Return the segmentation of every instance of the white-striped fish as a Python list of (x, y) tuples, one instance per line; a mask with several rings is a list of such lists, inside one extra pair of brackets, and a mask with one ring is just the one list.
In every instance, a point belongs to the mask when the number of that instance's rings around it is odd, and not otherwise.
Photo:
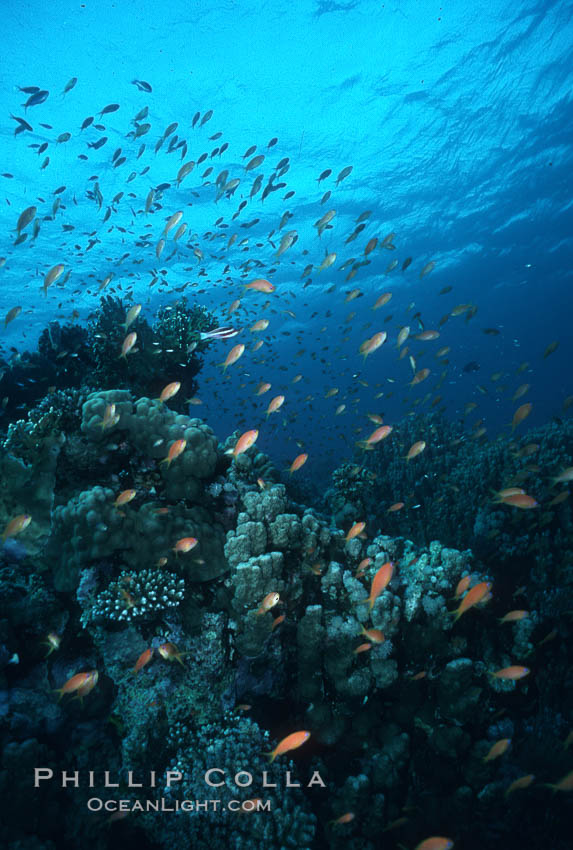
[(203, 332), (199, 335), (201, 340), (214, 339), (228, 339), (238, 334), (239, 331), (229, 326), (222, 326), (207, 332)]

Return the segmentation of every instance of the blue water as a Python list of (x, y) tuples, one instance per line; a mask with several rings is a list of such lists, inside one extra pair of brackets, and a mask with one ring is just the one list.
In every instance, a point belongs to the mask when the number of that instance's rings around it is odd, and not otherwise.
[[(250, 278), (239, 267), (248, 257), (260, 260), (259, 277), (275, 266), (269, 238), (286, 209), (293, 215), (282, 231), (297, 230), (298, 238), (270, 275), (277, 288), (264, 315), (265, 296), (247, 292), (233, 320), (239, 328), (266, 314), (271, 320), (262, 351), (245, 356), (222, 385), (217, 366), (232, 343), (211, 345), (201, 377), (202, 412), (225, 437), (260, 379), (287, 395), (278, 443), (271, 429), (261, 433), (260, 446), (289, 458), (293, 439), (300, 438), (330, 469), (346, 448), (337, 433), (363, 425), (363, 414), (372, 408), (397, 422), (412, 399), (431, 394), (442, 369), (433, 355), (439, 345), (451, 346), (449, 371), (440, 392), (452, 417), (471, 399), (493, 434), (512, 418), (511, 392), (524, 380), (531, 384), (532, 425), (556, 415), (569, 392), (572, 227), (571, 194), (571, 7), (565, 2), (448, 4), (351, 2), (101, 3), (5, 3), (1, 111), (2, 168), (14, 177), (1, 179), (5, 263), (2, 273), (2, 309), (21, 304), (25, 310), (3, 335), (4, 346), (31, 347), (48, 320), (69, 318), (75, 308), (83, 321), (99, 301), (94, 283), (113, 273), (106, 295), (129, 290), (148, 316), (174, 296), (168, 289), (187, 280), (198, 281), (196, 297), (227, 324), (226, 309)], [(433, 370), (429, 380), (405, 393), (412, 374), (407, 358), (397, 363), (394, 346), (398, 329), (418, 310), (427, 329), (461, 302), (479, 307), (471, 321), (450, 317), (436, 342), (412, 344), (411, 352)], [(178, 189), (173, 182), (181, 163), (180, 151), (152, 153), (154, 144), (171, 121), (188, 145), (187, 161), (228, 142), (228, 150), (196, 167)], [(12, 247), (17, 216), (27, 205), (38, 204), (38, 217), (49, 215), (55, 188), (66, 185), (55, 220), (43, 222), (36, 242)], [(189, 227), (176, 255), (162, 267), (153, 250), (168, 216), (180, 208)], [(286, 189), (248, 200), (256, 174), (268, 175), (281, 158), (289, 157)], [(35, 130), (15, 136), (10, 114), (25, 117), (18, 86), (37, 85), (51, 94), (45, 103), (28, 109), (25, 116)], [(350, 283), (339, 267), (353, 257), (361, 260), (368, 239), (394, 232), (395, 251), (375, 250)], [(39, 286), (46, 270), (59, 261), (72, 271), (69, 280), (43, 297)], [(242, 181), (233, 196), (215, 203), (214, 177), (224, 168)], [(357, 346), (376, 330), (388, 330), (388, 343), (363, 364)], [(326, 250), (337, 252), (337, 262), (303, 289), (302, 270), (309, 262), (319, 266)], [(155, 215), (141, 214), (147, 192), (162, 182), (172, 182)], [(127, 139), (133, 116), (148, 105), (151, 131), (139, 140)], [(79, 130), (82, 121), (113, 102), (121, 109), (100, 119), (106, 131)], [(252, 144), (267, 157), (260, 169), (245, 173), (243, 154)], [(149, 288), (150, 270), (166, 267), (169, 287), (159, 296)], [(337, 210), (332, 228), (319, 239), (312, 224), (331, 208)], [(344, 244), (362, 211), (372, 210), (363, 233), (349, 245)], [(104, 198), (101, 210), (85, 196), (96, 175)], [(120, 190), (126, 193), (107, 223), (101, 222), (108, 202)], [(394, 293), (390, 304), (373, 314), (371, 304), (384, 290)], [(332, 408), (347, 401), (347, 408), (332, 433)], [(194, 113), (214, 112), (205, 126), (190, 127)], [(498, 393), (489, 376), (502, 370), (506, 393)], [(119, 146), (127, 162), (114, 170), (110, 157)], [(338, 187), (333, 179), (348, 164), (354, 169)], [(146, 248), (133, 244), (148, 228), (153, 235)], [(545, 361), (541, 353), (555, 339), (560, 348)], [(364, 295), (345, 305), (345, 294), (355, 287)], [(86, 146), (105, 134), (109, 141), (97, 151)], [(148, 81), (153, 93), (139, 91), (132, 79)], [(250, 201), (235, 222), (230, 219), (242, 199)], [(372, 401), (373, 386), (394, 396)], [(468, 361), (478, 361), (480, 372), (462, 373)], [(429, 260), (437, 266), (421, 281), (420, 271)], [(61, 92), (72, 75), (79, 81), (64, 97)], [(54, 139), (67, 130), (72, 139), (56, 146)], [(514, 371), (524, 360), (531, 364), (521, 378)], [(329, 167), (333, 174), (317, 186), (318, 175)], [(199, 176), (212, 164), (211, 185)], [(294, 388), (289, 381), (300, 371), (305, 378)], [(206, 232), (225, 234), (214, 243), (205, 238)], [(339, 395), (326, 401), (321, 398), (333, 386)], [(30, 145), (49, 143), (40, 157)], [(484, 336), (482, 328), (498, 328), (499, 336)], [(406, 256), (414, 259), (405, 273), (399, 271)], [(191, 246), (202, 248), (203, 262), (194, 257)], [(252, 230), (237, 226), (259, 217)], [(235, 232), (238, 241), (226, 251), (227, 240)], [(333, 196), (322, 206), (319, 201), (329, 188)], [(89, 233), (99, 240), (87, 253)], [(370, 388), (355, 386), (357, 372)], [(248, 402), (246, 418), (258, 416)], [(269, 395), (256, 401), (264, 411)], [(399, 267), (384, 274), (393, 258)], [(142, 141), (147, 151), (134, 160)], [(227, 229), (213, 227), (220, 216)], [(236, 244), (248, 236), (248, 248)]]

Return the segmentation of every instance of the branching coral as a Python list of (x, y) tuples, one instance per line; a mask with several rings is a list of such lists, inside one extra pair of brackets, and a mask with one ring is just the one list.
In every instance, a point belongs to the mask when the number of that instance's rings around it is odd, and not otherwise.
[(184, 597), (185, 582), (173, 574), (156, 569), (146, 569), (138, 572), (129, 573), (123, 570), (117, 579), (110, 583), (109, 587), (96, 597), (90, 609), (85, 612), (85, 620), (109, 620), (121, 622), (131, 622), (137, 620), (154, 620), (162, 611), (179, 606)]

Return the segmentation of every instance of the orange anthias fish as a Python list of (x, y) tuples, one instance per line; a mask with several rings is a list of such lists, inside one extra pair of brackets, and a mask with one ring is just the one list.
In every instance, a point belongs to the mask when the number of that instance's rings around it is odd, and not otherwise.
[(280, 625), (284, 622), (286, 618), (286, 614), (283, 614), (273, 619), (273, 622), (271, 627), (271, 631), (273, 631)]
[(269, 320), (265, 319), (261, 319), (254, 323), (254, 325), (250, 327), (251, 332), (260, 332), (266, 330), (269, 324)]
[(61, 276), (64, 270), (64, 264), (57, 264), (50, 269), (45, 276), (43, 286), (44, 293), (47, 297), (47, 291), (50, 285), (56, 282)]
[(266, 413), (267, 418), (271, 414), (278, 411), (284, 402), (286, 396), (280, 395), (273, 398), (270, 402), (267, 408)]
[(116, 407), (115, 403), (107, 404), (104, 410), (104, 414), (102, 420), (99, 424), (99, 427), (101, 427), (102, 431), (115, 426), (119, 422), (120, 418), (120, 414), (116, 413)]
[(275, 758), (301, 746), (303, 744), (310, 738), (311, 733), (308, 731), (299, 731), (289, 735), (279, 742), (275, 749), (270, 752), (263, 754), (269, 757), (271, 764), (275, 759)]
[(113, 504), (116, 508), (124, 505), (129, 503), (135, 498), (136, 494), (136, 490), (132, 489), (128, 489), (121, 492), (116, 498)]
[(297, 456), (293, 461), (289, 469), (289, 474), (293, 475), (292, 474), (299, 469), (304, 465), (308, 458), (308, 454), (302, 453)]
[(382, 565), (373, 578), (369, 597), (361, 602), (369, 602), (369, 608), (371, 611), (378, 597), (385, 589), (392, 579), (394, 572), (394, 563), (389, 561)]
[(186, 537), (178, 540), (173, 548), (173, 550), (176, 555), (180, 553), (187, 553), (193, 549), (197, 545), (198, 541), (195, 537)]
[(60, 694), (59, 699), (64, 695), (74, 693), (87, 685), (95, 679), (94, 686), (97, 681), (98, 675), (98, 670), (76, 674), (66, 681), (62, 687), (54, 691)]
[(555, 791), (569, 791), (573, 790), (573, 770), (565, 776), (555, 784), (547, 783), (546, 786), (551, 788)]
[(418, 441), (411, 446), (405, 458), (408, 462), (412, 459), (416, 457), (424, 451), (426, 447), (426, 443), (423, 441)]
[(520, 406), (515, 412), (512, 421), (512, 433), (516, 427), (528, 417), (531, 412), (533, 406), (532, 403), (527, 403)]
[(22, 306), (16, 306), (11, 308), (6, 315), (4, 323), (5, 328), (13, 321), (18, 317), (22, 311)]
[(385, 637), (382, 631), (377, 629), (365, 629), (363, 625), (361, 625), (361, 634), (365, 636), (369, 641), (376, 644), (380, 644), (385, 641)]
[(531, 496), (524, 493), (516, 493), (500, 499), (500, 503), (506, 505), (522, 509), (532, 509), (539, 506), (537, 501)]
[(462, 577), (458, 583), (453, 598), (456, 600), (460, 598), (468, 589), (471, 581), (471, 577), (469, 574)]
[(186, 439), (180, 439), (175, 441), (174, 441), (169, 449), (167, 457), (160, 461), (160, 464), (167, 463), (167, 466), (170, 467), (171, 463), (183, 453), (185, 449), (186, 445)]
[(226, 451), (225, 453), (236, 457), (240, 454), (246, 451), (256, 442), (259, 433), (257, 429), (253, 429), (243, 433), (236, 443), (234, 448)]
[(90, 673), (89, 672), (87, 681), (78, 687), (76, 693), (76, 698), (81, 700), (91, 692), (95, 687), (98, 681), (99, 675), (97, 670)]
[(280, 600), (280, 596), (278, 592), (270, 592), (263, 599), (259, 608), (256, 612), (256, 615), (259, 616), (271, 610), (275, 606), (277, 605)]
[(158, 651), (162, 658), (170, 662), (177, 661), (183, 666), (185, 666), (182, 659), (186, 653), (181, 653), (178, 649), (176, 645), (170, 642), (162, 643), (158, 648)]
[(133, 669), (134, 674), (138, 672), (149, 663), (153, 655), (154, 651), (152, 648), (148, 648), (140, 655)]
[(511, 622), (516, 622), (526, 618), (529, 616), (529, 612), (525, 610), (512, 610), (505, 615), (501, 618), (499, 620), (500, 623)]
[(361, 534), (365, 527), (366, 523), (364, 522), (357, 522), (353, 524), (353, 525), (346, 535), (344, 539), (348, 541), (352, 540), (353, 538)]
[(352, 812), (347, 812), (335, 819), (329, 821), (329, 824), (335, 825), (344, 824), (351, 822), (355, 818), (355, 814)]
[(367, 558), (362, 559), (357, 568), (355, 577), (358, 577), (363, 574), (365, 570), (369, 567), (373, 560), (369, 557), (365, 557)]
[(265, 293), (271, 293), (275, 291), (275, 287), (270, 281), (263, 279), (256, 279), (245, 285), (245, 289), (249, 289), (260, 292)]
[(359, 348), (359, 352), (364, 358), (364, 360), (373, 352), (383, 345), (387, 338), (387, 332), (379, 332), (362, 343)]
[[(434, 269), (436, 264), (435, 261), (430, 261), (423, 267), (420, 273), (420, 279), (421, 279), (428, 274)], [(433, 847), (432, 850), (436, 850)], [(415, 849), (418, 850), (418, 848)], [(423, 849), (426, 850), (426, 848)], [(450, 846), (452, 845), (447, 845)]]
[(483, 762), (488, 762), (498, 758), (506, 752), (511, 742), (511, 739), (507, 738), (506, 739), (502, 739), (494, 743), (488, 752), (483, 758)]
[(60, 646), (61, 642), (61, 636), (54, 632), (50, 632), (46, 637), (42, 644), (49, 648), (45, 658), (49, 657), (53, 652), (58, 650)]
[(430, 375), (430, 368), (423, 368), (415, 373), (413, 378), (409, 385), (414, 386), (423, 381)]
[(374, 430), (365, 441), (358, 441), (357, 445), (366, 450), (372, 450), (373, 446), (385, 439), (389, 436), (393, 429), (393, 427), (388, 425), (382, 425), (382, 426)]
[(494, 497), (492, 500), (494, 504), (498, 504), (502, 502), (510, 497), (517, 495), (525, 495), (525, 491), (521, 488), (513, 487), (505, 488), (495, 493)]
[(508, 797), (507, 796), (514, 791), (524, 789), (530, 786), (535, 779), (535, 775), (531, 774), (528, 774), (517, 779), (512, 782), (508, 787), (505, 792), (504, 796)]
[(223, 367), (223, 372), (225, 373), (228, 366), (232, 365), (237, 362), (244, 352), (245, 348), (245, 344), (236, 344), (231, 350), (228, 354), (225, 360), (219, 365)]
[(563, 490), (549, 502), (547, 503), (547, 507), (555, 506), (556, 505), (561, 504), (569, 498), (569, 494), (568, 490)]
[(137, 332), (132, 332), (127, 335), (123, 341), (121, 350), (121, 354), (118, 356), (121, 358), (127, 359), (127, 355), (132, 351), (136, 343), (137, 339)]
[[(438, 836), (433, 836), (424, 840), (416, 846), (415, 850), (451, 850), (454, 846), (454, 841), (446, 837)], [(433, 264), (429, 264), (433, 266)]]
[(163, 388), (158, 401), (165, 402), (174, 397), (179, 391), (181, 386), (181, 382), (171, 382)]
[(23, 514), (15, 517), (6, 524), (2, 536), (2, 540), (4, 543), (7, 538), (15, 536), (24, 530), (29, 526), (32, 519), (30, 515)]
[(125, 322), (123, 326), (126, 333), (132, 323), (136, 320), (140, 313), (142, 308), (142, 304), (135, 304), (129, 309), (127, 313)]
[(242, 801), (240, 809), (237, 813), (241, 815), (255, 811), (259, 811), (259, 806), (264, 803), (262, 798), (251, 798), (253, 799)]
[(178, 211), (170, 216), (166, 224), (162, 235), (163, 237), (167, 236), (170, 231), (179, 223), (183, 215), (183, 211)]
[(455, 614), (454, 621), (455, 623), (467, 610), (483, 601), (489, 596), (492, 584), (489, 582), (480, 582), (471, 589), (464, 597), (460, 605), (455, 611), (450, 613)]
[(379, 296), (376, 301), (372, 309), (375, 310), (379, 309), (390, 301), (392, 297), (392, 293), (386, 292)]
[(433, 341), (439, 338), (440, 335), (438, 331), (432, 330), (425, 330), (415, 335), (414, 339), (421, 341)]
[(559, 483), (565, 483), (573, 481), (573, 467), (568, 467), (556, 476), (552, 478), (552, 485)]
[(513, 665), (505, 668), (502, 668), (494, 672), (489, 673), (492, 677), (504, 680), (516, 681), (530, 674), (530, 669), (526, 667), (517, 665)]

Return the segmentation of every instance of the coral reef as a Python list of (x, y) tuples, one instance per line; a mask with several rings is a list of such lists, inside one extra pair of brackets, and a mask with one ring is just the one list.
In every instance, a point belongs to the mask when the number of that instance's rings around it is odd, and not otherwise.
[[(227, 712), (216, 722), (195, 726), (184, 721), (175, 722), (170, 728), (166, 746), (174, 752), (168, 768), (181, 774), (183, 781), (162, 790), (167, 799), (183, 797), (188, 800), (203, 800), (206, 792), (204, 777), (208, 769), (217, 767), (211, 781), (217, 782), (216, 797), (219, 802), (216, 812), (193, 811), (173, 820), (167, 828), (156, 816), (144, 815), (150, 834), (159, 840), (183, 848), (205, 848), (228, 846), (247, 849), (257, 843), (264, 847), (311, 848), (315, 834), (316, 820), (300, 790), (284, 786), (284, 766), (265, 764), (260, 751), (270, 748), (268, 738), (252, 720)], [(271, 808), (266, 812), (240, 810), (240, 804), (262, 793)], [(286, 767), (291, 771), (292, 784), (301, 782), (291, 761)], [(266, 782), (276, 788), (262, 788), (262, 773), (266, 770)], [(238, 775), (238, 782), (246, 783), (252, 777), (252, 784), (242, 787), (233, 780)], [(237, 812), (228, 807), (234, 802)]]
[[(326, 496), (329, 507), (341, 525), (361, 516), (388, 534), (406, 536), (421, 545), (436, 540), (459, 549), (469, 545), (479, 558), (488, 558), (494, 553), (503, 562), (513, 562), (529, 555), (558, 563), (566, 554), (573, 521), (569, 502), (552, 503), (559, 491), (547, 479), (546, 471), (553, 469), (556, 474), (573, 462), (573, 422), (553, 422), (532, 430), (519, 440), (489, 442), (471, 438), (460, 423), (447, 422), (436, 413), (403, 420), (395, 426), (392, 435), (372, 451), (356, 453), (356, 464), (346, 464), (333, 472), (333, 486)], [(517, 510), (496, 501), (495, 494), (506, 487), (525, 488), (540, 504), (542, 510), (527, 512)], [(408, 447), (422, 438), (427, 442), (422, 454), (410, 463), (403, 462)], [(387, 510), (397, 502), (404, 502), (403, 509), (393, 512)], [(346, 504), (358, 510), (354, 513), (348, 510)]]
[(216, 323), (213, 316), (204, 308), (198, 305), (187, 307), (185, 298), (180, 299), (174, 305), (160, 308), (153, 327), (139, 314), (128, 330), (137, 334), (137, 347), (125, 358), (120, 357), (122, 344), (127, 332), (125, 325), (126, 315), (130, 305), (125, 306), (120, 299), (107, 296), (102, 298), (100, 307), (90, 318), (88, 325), (88, 337), (93, 356), (93, 383), (102, 389), (129, 388), (137, 395), (159, 396), (164, 385), (169, 381), (179, 381), (181, 385), (180, 395), (172, 400), (173, 406), (181, 411), (185, 409), (185, 399), (194, 395), (196, 391), (195, 377), (200, 370), (201, 362), (198, 356), (209, 344), (200, 340), (200, 333), (214, 327)]
[(32, 519), (23, 536), (30, 555), (37, 554), (46, 542), (51, 526), (57, 463), (64, 437), (57, 429), (59, 418), (55, 410), (51, 408), (45, 413), (30, 414), (26, 420), (20, 420), (10, 425), (0, 453), (0, 526), (4, 528), (15, 515), (29, 515)]
[(133, 575), (125, 571), (94, 599), (93, 604), (85, 614), (85, 620), (107, 620), (119, 622), (131, 622), (137, 620), (147, 620), (156, 618), (158, 613), (179, 606), (184, 597), (185, 583), (183, 579), (178, 579), (175, 575), (159, 570), (144, 569)]
[[(268, 457), (254, 447), (233, 459), (223, 453), (237, 442), (234, 434), (220, 446), (207, 424), (124, 387), (89, 392), (79, 388), (53, 392), (7, 429), (1, 463), (0, 506), (5, 523), (19, 511), (33, 516), (30, 526), (4, 544), (0, 554), (2, 706), (7, 738), (0, 775), (0, 792), (12, 801), (8, 785), (15, 762), (57, 764), (66, 753), (66, 770), (163, 771), (156, 788), (121, 788), (124, 799), (220, 799), (219, 812), (140, 813), (97, 829), (77, 824), (91, 791), (79, 788), (72, 807), (43, 789), (40, 804), (57, 813), (67, 804), (66, 836), (89, 835), (94, 849), (106, 848), (112, 834), (159, 847), (249, 846), (377, 849), (384, 829), (407, 847), (436, 824), (436, 801), (449, 800), (447, 822), (464, 835), (466, 819), (497, 807), (511, 781), (531, 770), (547, 781), (568, 770), (564, 748), (568, 683), (559, 672), (566, 668), (570, 602), (562, 590), (571, 579), (568, 503), (548, 504), (561, 489), (524, 465), (524, 445), (472, 443), (444, 463), (429, 451), (407, 467), (411, 492), (403, 512), (386, 513), (406, 442), (420, 434), (412, 425), (384, 460), (369, 453), (365, 463), (345, 464), (335, 475), (329, 502), (334, 521), (299, 502), (300, 490), (282, 482)], [(545, 507), (531, 518), (492, 501), (492, 493), (527, 472), (526, 486)], [(568, 427), (537, 430), (538, 453), (556, 474), (568, 461)], [(262, 754), (295, 729), (310, 729), (312, 743), (267, 765)], [(98, 686), (86, 696), (56, 698), (53, 692), (81, 671), (98, 670)], [(459, 486), (471, 487), (477, 457), (488, 474), (472, 496), (471, 516), (455, 501)], [(490, 583), (492, 592), (462, 613), (460, 582), (471, 588)], [(271, 803), (271, 812), (231, 812), (227, 803), (261, 798)], [(214, 766), (226, 770), (225, 784), (207, 792), (203, 773)], [(492, 672), (515, 664), (533, 668), (523, 679), (495, 678)], [(47, 847), (54, 837), (54, 821), (29, 823)], [(513, 741), (504, 759), (483, 761), (496, 740)], [(9, 817), (1, 837), (12, 846), (20, 833)], [(503, 613), (522, 605), (528, 609), (525, 617), (499, 623)], [(253, 786), (238, 787), (232, 778), (241, 769), (253, 775)], [(311, 771), (318, 771), (327, 788), (305, 789)], [(544, 750), (528, 743), (543, 721)], [(168, 788), (163, 777), (166, 770), (180, 772), (182, 779)], [(359, 518), (367, 522), (363, 532), (345, 533)], [(264, 770), (276, 788), (255, 785)], [(526, 805), (512, 796), (511, 804), (527, 818)], [(395, 533), (393, 523), (412, 530), (412, 537)], [(445, 545), (448, 538), (464, 542), (461, 548)], [(417, 817), (403, 815), (404, 800)], [(382, 476), (385, 496), (377, 505)], [(512, 597), (527, 592), (527, 604)], [(284, 784), (287, 769), (294, 787)], [(427, 435), (438, 425), (425, 423)]]

